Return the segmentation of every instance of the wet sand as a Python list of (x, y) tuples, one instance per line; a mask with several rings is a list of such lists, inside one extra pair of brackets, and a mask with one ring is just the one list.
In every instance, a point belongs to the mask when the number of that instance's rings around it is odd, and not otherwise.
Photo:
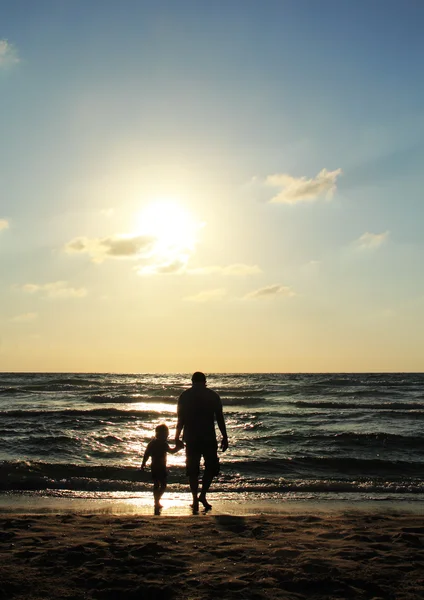
[(419, 514), (384, 513), (351, 510), (318, 512), (290, 510), (276, 514), (244, 515), (217, 513), (215, 509), (207, 514), (180, 516), (164, 514), (160, 516), (79, 512), (49, 512), (45, 514), (27, 514), (5, 511), (0, 514), (0, 599), (5, 600), (30, 600), (50, 598), (114, 600), (161, 600), (252, 599), (281, 598), (294, 600), (309, 599), (342, 599), (407, 600), (424, 597), (424, 517)]

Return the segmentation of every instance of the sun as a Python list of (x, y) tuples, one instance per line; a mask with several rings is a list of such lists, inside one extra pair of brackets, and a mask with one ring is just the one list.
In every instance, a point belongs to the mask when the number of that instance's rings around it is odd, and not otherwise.
[(142, 234), (152, 236), (155, 240), (155, 254), (159, 255), (166, 259), (176, 259), (182, 255), (186, 255), (192, 253), (198, 240), (198, 234), (204, 223), (198, 222), (190, 212), (181, 204), (177, 200), (171, 199), (158, 199), (145, 207), (137, 216), (137, 231)]

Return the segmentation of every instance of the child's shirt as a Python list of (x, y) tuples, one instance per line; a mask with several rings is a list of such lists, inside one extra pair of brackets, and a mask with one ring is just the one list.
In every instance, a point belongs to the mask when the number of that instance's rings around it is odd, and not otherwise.
[(150, 441), (146, 448), (145, 455), (146, 460), (150, 457), (152, 458), (151, 469), (153, 470), (162, 469), (166, 469), (167, 459), (167, 452), (170, 452), (170, 448), (167, 441), (155, 438)]

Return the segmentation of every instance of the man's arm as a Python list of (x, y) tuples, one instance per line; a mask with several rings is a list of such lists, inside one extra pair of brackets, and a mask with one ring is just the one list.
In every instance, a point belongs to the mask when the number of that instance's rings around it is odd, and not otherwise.
[(180, 436), (184, 426), (184, 417), (183, 404), (180, 396), (177, 406), (177, 423), (175, 435), (175, 444), (178, 445), (180, 438)]
[(167, 453), (168, 452), (173, 454), (176, 453), (184, 447), (184, 443), (182, 441), (178, 440), (175, 442), (176, 444), (174, 448), (172, 448), (168, 445)]
[(228, 438), (223, 412), (221, 400), (219, 398), (219, 402), (216, 409), (216, 418), (219, 429), (222, 435), (221, 449), (224, 453), (228, 448)]

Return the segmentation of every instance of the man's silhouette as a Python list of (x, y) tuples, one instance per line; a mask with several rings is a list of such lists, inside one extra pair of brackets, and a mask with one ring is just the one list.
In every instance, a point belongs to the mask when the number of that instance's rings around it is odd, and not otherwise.
[[(177, 413), (178, 419), (175, 438), (175, 443), (178, 443), (183, 430), (183, 440), (186, 445), (186, 472), (189, 478), (190, 487), (193, 498), (192, 508), (194, 512), (198, 512), (199, 500), (208, 511), (212, 508), (205, 498), (214, 477), (219, 474), (219, 460), (217, 450), (217, 442), (215, 428), (215, 419), (222, 435), (221, 448), (224, 452), (228, 447), (228, 441), (221, 400), (217, 393), (206, 387), (206, 376), (200, 372), (195, 372), (192, 377), (192, 387), (181, 394), (178, 401)], [(204, 460), (204, 471), (200, 495), (198, 496), (200, 465), (202, 455)]]

